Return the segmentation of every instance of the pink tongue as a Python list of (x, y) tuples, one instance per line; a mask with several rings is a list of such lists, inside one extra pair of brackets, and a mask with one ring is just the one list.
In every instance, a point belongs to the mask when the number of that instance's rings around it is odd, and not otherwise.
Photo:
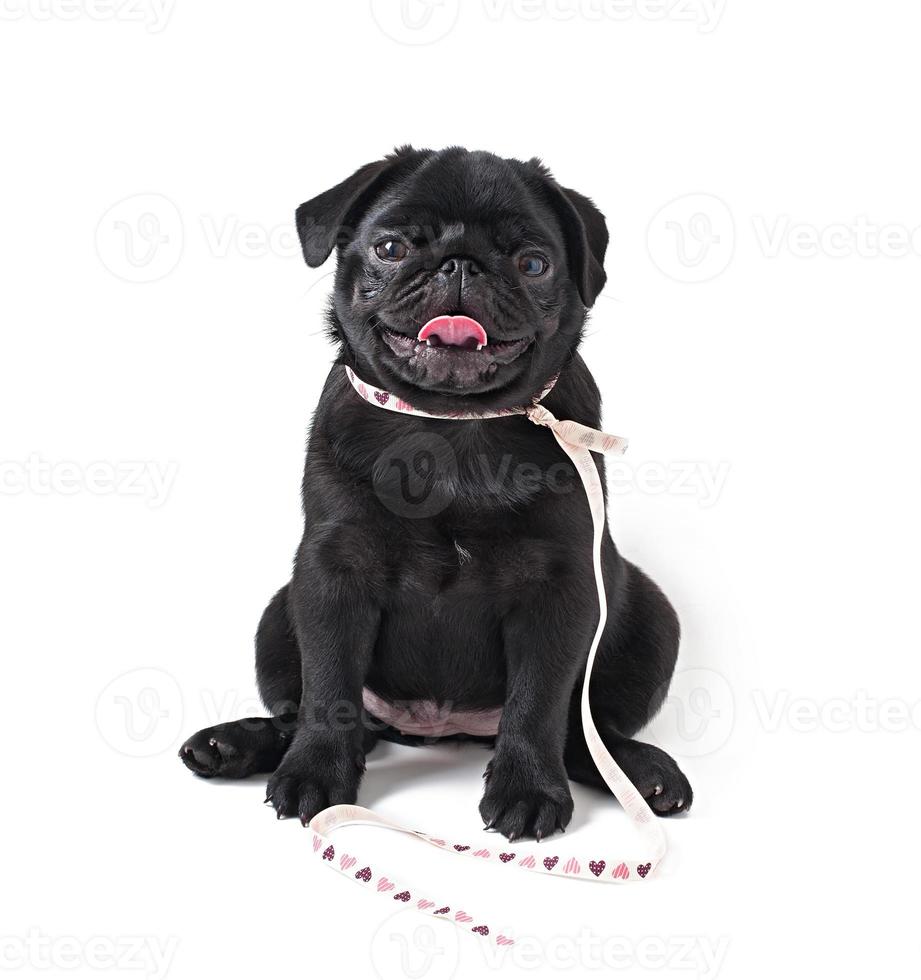
[(476, 349), (487, 344), (488, 340), (486, 332), (479, 322), (467, 316), (449, 316), (445, 315), (433, 318), (424, 325), (416, 338), (421, 341), (437, 337), (443, 345), (463, 347), (470, 349)]

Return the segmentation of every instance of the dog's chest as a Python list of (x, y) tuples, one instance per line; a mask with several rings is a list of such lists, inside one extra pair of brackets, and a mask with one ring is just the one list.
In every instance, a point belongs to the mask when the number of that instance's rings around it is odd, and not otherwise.
[(535, 576), (543, 578), (554, 551), (552, 544), (533, 527), (530, 534), (503, 532), (499, 526), (492, 525), (482, 532), (473, 532), (469, 528), (447, 529), (440, 535), (404, 536), (390, 554), (389, 577), (395, 588), (384, 597), (392, 612), (411, 612), (414, 618), (419, 607), (424, 605), (431, 613), (449, 615), (457, 608), (458, 614), (469, 615), (473, 609), (482, 614), (493, 611), (500, 615), (504, 607), (531, 584)]

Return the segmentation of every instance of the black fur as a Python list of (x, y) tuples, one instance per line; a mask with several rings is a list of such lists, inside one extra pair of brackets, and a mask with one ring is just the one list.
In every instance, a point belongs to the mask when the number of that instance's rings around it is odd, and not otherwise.
[[(591, 521), (578, 477), (551, 435), (520, 416), (478, 421), (434, 421), (377, 410), (357, 397), (342, 367), (433, 413), (521, 406), (556, 373), (559, 381), (544, 403), (558, 417), (600, 425), (600, 394), (577, 350), (587, 312), (604, 283), (605, 221), (589, 199), (558, 185), (543, 166), (453, 148), (439, 152), (402, 148), (297, 209), (297, 223), (307, 263), (318, 266), (336, 248), (339, 262), (328, 324), (340, 351), (313, 418), (303, 482), (305, 526), (291, 581), (272, 599), (259, 626), (255, 653), (259, 690), (272, 717), (220, 725), (192, 736), (179, 753), (190, 769), (203, 776), (272, 772), (267, 793), (278, 815), (310, 818), (326, 805), (356, 801), (366, 754), (379, 737), (400, 738), (362, 709), (362, 686), (393, 702), (423, 698), (467, 709), (505, 706), (480, 808), (484, 820), (511, 838), (547, 835), (567, 825), (573, 808), (567, 777), (602, 787), (583, 740), (578, 703), (584, 660), (598, 618), (591, 566)], [(678, 650), (679, 626), (671, 605), (646, 575), (620, 556), (607, 533), (602, 550), (609, 614), (590, 689), (594, 716), (609, 749), (656, 811), (667, 816), (689, 808), (692, 789), (674, 761), (661, 750), (631, 738), (657, 711), (667, 692)], [(493, 346), (481, 354), (413, 349), (415, 333), (433, 316), (462, 313), (481, 321)], [(395, 262), (374, 251), (381, 239), (403, 241), (409, 254)], [(526, 277), (517, 263), (525, 253), (548, 261), (544, 274)], [(495, 363), (488, 351), (519, 350), (507, 363)]]

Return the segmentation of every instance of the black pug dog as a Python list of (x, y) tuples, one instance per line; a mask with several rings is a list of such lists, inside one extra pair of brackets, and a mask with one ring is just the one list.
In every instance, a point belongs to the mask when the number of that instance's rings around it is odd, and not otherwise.
[[(304, 530), (290, 581), (270, 602), (257, 629), (255, 661), (260, 695), (272, 716), (222, 724), (197, 732), (179, 751), (184, 764), (200, 776), (238, 777), (271, 771), (266, 795), (280, 817), (298, 815), (304, 823), (330, 804), (355, 803), (367, 753), (379, 738), (413, 742), (468, 735), (495, 744), (479, 809), (486, 824), (510, 838), (541, 838), (567, 826), (573, 812), (569, 778), (604, 788), (584, 742), (579, 705), (585, 659), (597, 622), (589, 508), (574, 468), (549, 432), (520, 415), (477, 421), (444, 421), (392, 413), (366, 403), (348, 381), (345, 365), (360, 378), (429, 413), (476, 412), (527, 405), (555, 376), (557, 382), (543, 403), (559, 418), (600, 426), (600, 391), (577, 351), (588, 311), (605, 283), (606, 219), (587, 197), (559, 185), (537, 159), (525, 162), (457, 148), (435, 151), (403, 147), (298, 208), (296, 220), (306, 262), (316, 268), (336, 249), (338, 262), (328, 326), (339, 351), (313, 419), (303, 481)], [(675, 612), (655, 583), (620, 555), (606, 533), (602, 564), (610, 609), (589, 690), (593, 716), (609, 751), (658, 815), (684, 812), (693, 800), (688, 780), (667, 753), (632, 737), (662, 705), (676, 660), (680, 632)]]

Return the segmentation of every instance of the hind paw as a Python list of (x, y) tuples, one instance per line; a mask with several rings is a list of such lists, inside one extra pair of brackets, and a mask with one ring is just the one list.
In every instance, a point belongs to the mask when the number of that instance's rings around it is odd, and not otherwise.
[(179, 758), (194, 774), (204, 777), (242, 778), (253, 773), (271, 771), (281, 759), (288, 736), (266, 719), (253, 719), (222, 724), (201, 730), (184, 743), (179, 752)]
[(631, 740), (617, 746), (614, 755), (617, 762), (654, 812), (662, 817), (673, 816), (688, 810), (693, 802), (693, 791), (687, 778), (675, 762), (668, 754), (654, 746)]

